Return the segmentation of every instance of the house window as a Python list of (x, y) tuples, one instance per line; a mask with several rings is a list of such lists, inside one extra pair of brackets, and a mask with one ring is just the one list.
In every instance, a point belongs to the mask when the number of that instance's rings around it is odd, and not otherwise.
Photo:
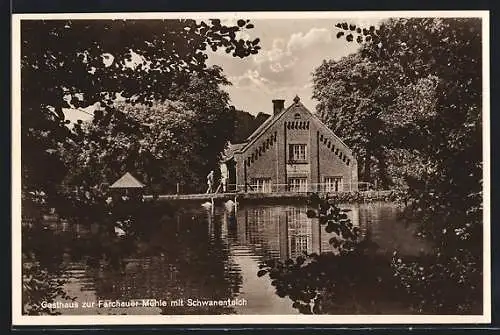
[(289, 147), (289, 160), (292, 162), (306, 162), (307, 152), (307, 145), (305, 144), (290, 144)]
[(266, 193), (272, 192), (272, 189), (271, 178), (252, 178), (251, 189), (253, 192), (257, 192)]
[(324, 182), (324, 188), (325, 192), (338, 192), (342, 190), (342, 177), (325, 177)]
[(289, 178), (288, 184), (289, 186), (289, 191), (294, 192), (307, 192), (307, 178), (305, 177), (295, 177), (293, 178)]

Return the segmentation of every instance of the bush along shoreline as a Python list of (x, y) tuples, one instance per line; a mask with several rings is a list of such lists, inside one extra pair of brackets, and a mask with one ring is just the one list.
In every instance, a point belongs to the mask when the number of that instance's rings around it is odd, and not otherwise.
[(305, 252), (300, 256), (284, 260), (271, 258), (262, 260), (257, 273), (258, 277), (268, 276), (277, 296), (288, 297), (293, 301), (293, 307), (303, 314), (455, 314), (470, 315), (482, 313), (482, 273), (474, 263), (474, 258), (468, 254), (461, 260), (456, 255), (442, 253), (413, 256), (402, 256), (396, 250), (390, 258), (376, 252), (378, 245), (370, 239), (370, 230), (364, 232), (352, 223), (347, 214), (350, 210), (341, 206), (335, 199), (313, 194), (308, 201), (307, 217), (317, 219), (322, 230), (329, 234), (334, 233), (328, 242), (332, 247), (329, 252), (319, 254)]
[(395, 190), (382, 190), (378, 191), (374, 190), (372, 191), (344, 192), (326, 194), (327, 198), (331, 199), (338, 203), (345, 203), (368, 202), (382, 201), (387, 202), (408, 202), (407, 194), (405, 191)]
[(310, 192), (298, 193), (247, 193), (238, 195), (239, 199), (245, 202), (253, 203), (254, 202), (279, 203), (285, 201), (297, 201), (301, 202), (310, 198), (314, 194), (334, 200), (337, 203), (355, 203), (378, 202), (393, 202), (400, 203), (407, 206), (410, 202), (406, 192), (399, 190), (382, 190), (380, 191), (366, 191), (325, 193), (327, 192), (314, 193)]

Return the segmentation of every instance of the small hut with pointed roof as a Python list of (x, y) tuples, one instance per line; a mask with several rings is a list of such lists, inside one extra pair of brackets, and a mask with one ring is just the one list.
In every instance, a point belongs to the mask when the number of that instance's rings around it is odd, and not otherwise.
[(113, 183), (109, 188), (113, 193), (115, 195), (122, 196), (137, 197), (141, 197), (143, 189), (145, 185), (136, 179), (133, 175), (128, 172), (126, 172), (123, 176)]

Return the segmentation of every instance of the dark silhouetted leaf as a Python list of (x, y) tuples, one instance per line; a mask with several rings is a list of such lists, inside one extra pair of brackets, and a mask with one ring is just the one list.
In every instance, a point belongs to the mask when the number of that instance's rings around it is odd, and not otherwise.
[(310, 209), (308, 210), (307, 210), (306, 214), (308, 218), (316, 218), (317, 216), (317, 215), (316, 211)]
[(269, 272), (266, 270), (259, 270), (257, 274), (258, 277), (261, 277), (267, 274)]

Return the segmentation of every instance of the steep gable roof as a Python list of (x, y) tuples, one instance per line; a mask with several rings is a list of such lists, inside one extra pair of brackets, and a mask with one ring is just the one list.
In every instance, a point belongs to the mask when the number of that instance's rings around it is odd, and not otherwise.
[(318, 116), (313, 113), (300, 102), (300, 97), (296, 96), (293, 103), (288, 107), (284, 109), (279, 113), (270, 117), (255, 131), (248, 138), (244, 145), (233, 151), (243, 152), (253, 143), (274, 124), (284, 115), (294, 108), (301, 108), (310, 114), (314, 120), (324, 126), (325, 129), (335, 138), (348, 150), (352, 153), (352, 151), (337, 135), (320, 120)]
[(110, 186), (110, 188), (143, 188), (145, 185), (140, 182), (128, 172), (123, 175), (123, 176)]

